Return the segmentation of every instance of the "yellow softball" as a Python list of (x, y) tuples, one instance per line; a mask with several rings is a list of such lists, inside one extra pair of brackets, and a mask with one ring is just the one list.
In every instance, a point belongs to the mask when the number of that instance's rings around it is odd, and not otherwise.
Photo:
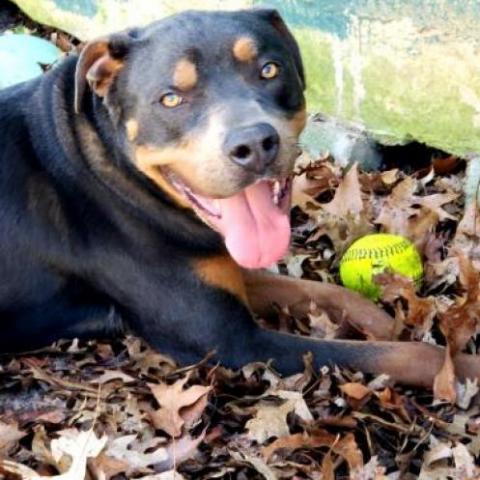
[(415, 246), (407, 239), (398, 235), (386, 234), (371, 234), (358, 239), (348, 248), (340, 262), (340, 277), (344, 286), (356, 291), (373, 300), (378, 300), (380, 293), (380, 287), (373, 281), (374, 276), (387, 270), (412, 278), (418, 286), (423, 276), (423, 268), (421, 258)]

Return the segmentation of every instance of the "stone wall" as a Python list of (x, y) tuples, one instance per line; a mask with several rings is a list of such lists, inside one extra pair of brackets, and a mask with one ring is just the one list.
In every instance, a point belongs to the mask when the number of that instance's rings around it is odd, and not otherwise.
[[(270, 0), (267, 4), (276, 6), (284, 16), (300, 42), (307, 69), (309, 107), (311, 112), (322, 112), (363, 126), (373, 135), (387, 141), (400, 143), (414, 139), (457, 154), (466, 155), (480, 153), (480, 0)], [(35, 20), (62, 28), (84, 40), (134, 24), (142, 24), (186, 8), (230, 9), (259, 6), (259, 0), (16, 0), (17, 4)]]

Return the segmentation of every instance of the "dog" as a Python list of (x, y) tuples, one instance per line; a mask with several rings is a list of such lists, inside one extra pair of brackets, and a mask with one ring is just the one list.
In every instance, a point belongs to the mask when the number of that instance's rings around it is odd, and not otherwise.
[[(68, 57), (40, 78), (0, 91), (0, 351), (12, 353), (42, 347), (60, 338), (107, 338), (133, 332), (182, 363), (196, 362), (215, 349), (217, 360), (234, 369), (252, 361), (274, 360), (275, 367), (286, 375), (302, 369), (302, 353), (312, 351), (316, 367), (333, 363), (373, 373), (385, 372), (401, 382), (429, 386), (444, 361), (442, 349), (418, 343), (331, 341), (316, 340), (263, 329), (255, 322), (252, 312), (267, 313), (270, 303), (291, 300), (293, 310), (303, 310), (313, 297), (323, 308), (344, 315), (357, 309), (371, 315), (372, 323), (391, 321), (375, 305), (339, 287), (262, 273), (261, 269), (279, 260), (288, 249), (290, 237), (289, 213), (292, 169), (299, 154), (298, 139), (306, 121), (304, 68), (296, 41), (276, 10), (263, 9), (232, 12), (184, 12), (142, 28), (134, 28), (87, 43), (80, 55)], [(478, 358), (457, 356), (457, 367), (463, 376), (480, 378)], [(420, 375), (416, 363), (423, 364)]]

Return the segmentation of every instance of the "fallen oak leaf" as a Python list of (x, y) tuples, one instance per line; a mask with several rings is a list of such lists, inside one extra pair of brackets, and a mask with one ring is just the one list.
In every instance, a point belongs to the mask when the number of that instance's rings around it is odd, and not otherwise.
[(33, 374), (33, 377), (38, 380), (43, 381), (53, 386), (63, 388), (66, 390), (81, 391), (87, 394), (93, 395), (96, 399), (99, 394), (98, 389), (83, 383), (66, 380), (51, 374), (50, 374), (35, 366), (31, 362), (24, 358), (24, 362), (30, 367), (28, 367)]
[(266, 461), (269, 461), (274, 454), (279, 450), (284, 449), (293, 451), (304, 448), (316, 448), (324, 446), (330, 447), (335, 441), (336, 436), (324, 430), (317, 430), (313, 436), (306, 433), (301, 433), (280, 437), (275, 440), (270, 444), (268, 446), (262, 447), (261, 451), (262, 455)]
[(454, 216), (450, 214), (442, 208), (444, 205), (452, 202), (458, 198), (458, 194), (450, 191), (446, 193), (438, 193), (424, 196), (414, 195), (420, 183), (412, 177), (405, 177), (392, 191), (391, 195), (386, 198), (382, 203), (379, 214), (373, 223), (383, 225), (387, 232), (404, 236), (410, 239), (422, 250), (426, 241), (427, 235), (433, 231), (438, 222), (447, 219), (456, 220)]
[(418, 211), (412, 207), (412, 200), (417, 187), (417, 181), (411, 177), (407, 177), (394, 187), (391, 194), (384, 200), (377, 217), (374, 221), (375, 224), (383, 225), (386, 231), (390, 233), (406, 236), (408, 235), (408, 219)]
[(278, 477), (275, 473), (262, 459), (246, 453), (242, 452), (231, 452), (232, 458), (243, 463), (247, 463), (251, 466), (267, 480), (278, 480)]
[(367, 464), (352, 471), (349, 476), (349, 480), (388, 480), (392, 477), (386, 475), (386, 468), (379, 464), (378, 457), (373, 455), (370, 460)]
[(433, 388), (434, 396), (437, 400), (446, 401), (454, 404), (457, 396), (455, 383), (456, 383), (455, 369), (451, 354), (450, 346), (448, 344), (445, 350), (445, 357), (444, 362), (439, 373), (435, 376)]
[(37, 480), (51, 478), (55, 479), (57, 477), (42, 477), (38, 474), (31, 468), (14, 461), (8, 460), (0, 460), (0, 473), (4, 473), (13, 475), (23, 480)]
[(423, 196), (415, 196), (415, 201), (420, 205), (426, 209), (436, 214), (439, 221), (443, 221), (447, 219), (456, 221), (457, 219), (452, 215), (442, 208), (445, 205), (450, 203), (454, 201), (458, 198), (458, 194), (451, 192), (446, 193), (439, 193)]
[(335, 465), (332, 457), (332, 453), (330, 449), (325, 456), (324, 456), (321, 467), (321, 476), (322, 480), (335, 480)]
[(325, 235), (330, 239), (337, 254), (341, 255), (348, 245), (358, 238), (369, 233), (373, 230), (373, 226), (367, 217), (363, 201), (358, 172), (357, 164), (354, 164), (344, 176), (335, 192), (333, 199), (329, 202), (320, 204), (320, 208), (316, 211), (309, 212), (311, 217), (318, 226), (315, 235), (309, 240), (313, 241)]
[(73, 429), (60, 432), (61, 436), (57, 439), (52, 440), (51, 445), (52, 456), (58, 464), (64, 455), (71, 457), (71, 464), (67, 471), (61, 474), (52, 476), (40, 476), (33, 470), (16, 462), (6, 461), (1, 461), (1, 469), (18, 476), (23, 480), (32, 480), (36, 479), (40, 480), (84, 480), (86, 474), (87, 458), (98, 456), (105, 446), (107, 440), (107, 436), (97, 438), (93, 430), (81, 431)]
[(133, 377), (119, 370), (106, 370), (103, 374), (95, 378), (90, 380), (89, 383), (98, 384), (102, 385), (106, 383), (110, 382), (114, 380), (120, 380), (124, 383), (134, 382), (135, 380)]
[(466, 446), (459, 442), (452, 449), (455, 466), (456, 474), (454, 478), (459, 478), (472, 479), (479, 478), (480, 474), (480, 470), (475, 464), (474, 459), (472, 455), (468, 450)]
[(62, 475), (69, 479), (81, 478), (82, 473), (85, 475), (87, 460), (89, 458), (93, 458), (99, 455), (104, 448), (107, 442), (107, 435), (99, 438), (95, 435), (93, 429), (86, 431), (80, 431), (76, 429), (70, 429), (59, 432), (60, 437), (52, 440), (50, 444), (50, 448), (54, 459), (58, 464), (64, 455), (71, 456), (71, 464), (69, 470)]
[(406, 325), (415, 327), (419, 331), (421, 336), (431, 327), (433, 320), (437, 312), (434, 300), (430, 297), (422, 298), (417, 295), (415, 283), (412, 279), (405, 277), (401, 275), (385, 272), (374, 276), (374, 281), (382, 287), (382, 291), (381, 298), (383, 302), (393, 306), (398, 299), (402, 299), (406, 301), (408, 308), (406, 314), (403, 318), (403, 321)]
[(480, 269), (480, 220), (480, 210), (475, 200), (466, 205), (464, 212), (464, 216), (458, 224), (454, 238), (452, 242), (452, 248), (454, 251), (461, 252), (465, 257), (470, 258), (476, 269)]
[(292, 407), (292, 411), (300, 418), (305, 422), (309, 423), (313, 421), (314, 418), (307, 405), (305, 401), (301, 392), (297, 391), (284, 390), (280, 390), (273, 388), (268, 389), (264, 395), (270, 395), (277, 396), (282, 399), (287, 400)]
[(136, 480), (185, 480), (185, 477), (179, 473), (175, 470), (171, 470), (164, 472), (160, 473), (136, 478)]
[(467, 410), (470, 406), (474, 397), (476, 396), (480, 389), (478, 385), (478, 379), (471, 380), (470, 378), (466, 378), (465, 383), (459, 382), (457, 384), (457, 392), (456, 405), (463, 410)]
[(371, 389), (364, 385), (360, 383), (356, 382), (349, 382), (339, 386), (340, 390), (348, 396), (356, 400), (361, 400), (363, 399), (372, 393)]
[(189, 434), (185, 434), (178, 439), (173, 438), (166, 450), (168, 458), (165, 460), (154, 465), (154, 469), (157, 471), (169, 470), (176, 467), (180, 463), (192, 457), (197, 450), (199, 445), (204, 441), (207, 430), (206, 428), (195, 438)]
[(363, 457), (354, 437), (350, 432), (342, 438), (338, 436), (321, 429), (317, 429), (310, 433), (300, 433), (278, 438), (269, 445), (261, 449), (262, 456), (268, 462), (278, 450), (284, 449), (293, 451), (304, 448), (313, 448), (326, 447), (338, 455), (344, 458), (352, 471), (363, 466)]
[(42, 463), (46, 465), (50, 465), (54, 467), (58, 466), (56, 461), (52, 454), (51, 449), (47, 446), (49, 446), (50, 440), (45, 429), (44, 425), (37, 425), (34, 429), (35, 433), (31, 444), (31, 450), (37, 461)]
[(390, 388), (386, 388), (379, 392), (374, 392), (375, 396), (379, 399), (380, 405), (383, 409), (390, 410), (395, 412), (406, 422), (411, 423), (412, 420), (408, 411), (406, 397), (395, 391)]
[(354, 164), (349, 170), (344, 177), (336, 190), (333, 200), (328, 203), (322, 205), (323, 209), (332, 215), (339, 217), (344, 217), (350, 215), (356, 216), (363, 212), (364, 208), (358, 172), (358, 165)]
[(6, 423), (0, 422), (0, 456), (7, 456), (12, 448), (16, 446), (19, 440), (20, 440), (27, 435), (27, 432), (24, 432), (18, 429), (18, 423)]
[(283, 437), (290, 433), (286, 418), (289, 413), (293, 411), (295, 407), (293, 401), (288, 401), (280, 405), (274, 405), (270, 403), (261, 402), (257, 408), (254, 417), (247, 422), (245, 426), (249, 437), (254, 440), (259, 444), (263, 444), (267, 440), (272, 437)]
[(105, 451), (105, 456), (112, 459), (120, 461), (125, 463), (125, 472), (128, 477), (136, 473), (143, 472), (149, 467), (155, 464), (168, 461), (168, 453), (166, 448), (161, 444), (162, 440), (157, 438), (145, 443), (137, 442), (137, 434), (129, 434), (114, 439), (109, 442)]
[(124, 460), (115, 458), (108, 455), (103, 451), (100, 455), (93, 459), (89, 459), (88, 464), (89, 469), (93, 472), (96, 478), (103, 480), (109, 480), (114, 477), (129, 470), (129, 464)]
[[(157, 411), (149, 412), (155, 427), (164, 431), (174, 438), (180, 436), (186, 420), (182, 415), (181, 410), (187, 407), (190, 407), (186, 414), (191, 423), (192, 417), (189, 413), (194, 404), (200, 401), (209, 394), (212, 389), (211, 386), (194, 385), (185, 389), (184, 387), (191, 375), (187, 375), (170, 385), (165, 383), (157, 384), (148, 383), (148, 385), (160, 407)], [(201, 404), (206, 407), (205, 398)]]
[(455, 303), (443, 312), (439, 313), (439, 318), (440, 328), (447, 341), (451, 349), (451, 354), (454, 356), (464, 349), (470, 338), (475, 335), (480, 324), (480, 273), (476, 271), (471, 262), (460, 252), (458, 258), (460, 273), (460, 282), (466, 293), (464, 297), (459, 298)]
[(159, 371), (165, 374), (173, 372), (177, 367), (176, 363), (169, 357), (158, 352), (147, 346), (143, 346), (142, 342), (139, 338), (131, 337), (127, 337), (124, 342), (127, 348), (128, 354), (134, 363), (134, 367), (139, 369), (139, 373), (142, 375), (147, 375), (152, 371)]
[(205, 439), (206, 429), (199, 436), (194, 438), (187, 434), (177, 439), (173, 439), (169, 444), (165, 444), (165, 438), (153, 438), (148, 441), (139, 441), (136, 434), (122, 436), (110, 441), (104, 453), (93, 462), (96, 470), (104, 473), (105, 477), (109, 478), (119, 473), (125, 473), (129, 478), (140, 473), (145, 473), (152, 470), (157, 471), (164, 471), (172, 469), (179, 463), (192, 457), (199, 445)]
[(422, 470), (427, 469), (437, 462), (447, 459), (452, 458), (453, 455), (452, 446), (450, 442), (447, 443), (439, 441), (435, 436), (431, 435), (430, 438), (430, 447), (424, 456)]
[(195, 427), (198, 421), (200, 420), (203, 413), (208, 405), (208, 394), (204, 394), (194, 403), (181, 409), (180, 414), (184, 422), (184, 429), (187, 431)]
[(327, 161), (321, 160), (316, 162), (311, 163), (294, 176), (292, 187), (292, 207), (298, 206), (305, 212), (314, 211), (320, 208), (320, 204), (314, 199), (324, 192), (332, 189), (337, 183), (337, 176), (332, 165)]
[(332, 447), (333, 451), (345, 459), (351, 471), (362, 467), (364, 463), (363, 462), (363, 456), (361, 451), (358, 446), (353, 433), (348, 433), (342, 438), (338, 439)]

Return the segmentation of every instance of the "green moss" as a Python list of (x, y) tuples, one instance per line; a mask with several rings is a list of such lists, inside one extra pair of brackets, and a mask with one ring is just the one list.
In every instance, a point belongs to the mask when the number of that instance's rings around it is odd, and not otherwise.
[(308, 29), (296, 29), (294, 33), (300, 45), (306, 71), (307, 85), (307, 99), (309, 110), (313, 112), (320, 111), (331, 114), (334, 114), (336, 110), (336, 96), (334, 66), (332, 60), (332, 50), (330, 41), (328, 36)]
[[(480, 150), (480, 129), (475, 126), (474, 117), (476, 112), (472, 106), (465, 104), (462, 100), (458, 84), (452, 74), (440, 77), (442, 66), (433, 63), (427, 55), (416, 61), (399, 67), (393, 62), (381, 57), (373, 58), (363, 68), (363, 82), (367, 93), (361, 105), (361, 119), (372, 132), (385, 132), (399, 139), (414, 139), (459, 155)], [(472, 76), (468, 81), (469, 88), (480, 93), (480, 80)], [(423, 63), (425, 69), (422, 75), (413, 76), (419, 63)]]
[(339, 112), (340, 116), (347, 119), (356, 120), (355, 115), (356, 117), (354, 106), (354, 83), (353, 78), (349, 71), (345, 69), (343, 74), (344, 78), (343, 92), (343, 107), (341, 112)]
[(57, 7), (52, 1), (24, 0), (12, 0), (35, 21), (46, 25), (62, 29), (75, 35), (81, 40), (85, 40), (97, 34), (95, 30), (97, 27), (95, 20), (70, 12), (65, 11)]
[[(362, 55), (363, 66), (360, 72), (352, 73), (351, 62), (355, 51), (353, 39), (347, 39), (342, 46), (343, 57), (343, 87), (336, 86), (332, 42), (339, 41), (328, 34), (308, 29), (296, 29), (294, 32), (300, 44), (307, 74), (307, 98), (309, 111), (336, 115), (350, 121), (361, 121), (372, 134), (401, 142), (414, 139), (459, 155), (480, 151), (480, 129), (475, 122), (475, 116), (480, 113), (462, 97), (461, 88), (465, 87), (480, 99), (480, 78), (475, 73), (468, 60), (457, 56), (455, 49), (447, 44), (429, 47), (410, 55), (399, 47), (390, 48), (389, 54), (397, 48), (398, 57), (387, 56), (379, 47), (373, 52), (366, 51)], [(360, 83), (366, 94), (359, 99), (355, 99), (355, 83)], [(456, 72), (451, 71), (452, 64), (456, 65)], [(343, 98), (336, 98), (340, 90)]]

